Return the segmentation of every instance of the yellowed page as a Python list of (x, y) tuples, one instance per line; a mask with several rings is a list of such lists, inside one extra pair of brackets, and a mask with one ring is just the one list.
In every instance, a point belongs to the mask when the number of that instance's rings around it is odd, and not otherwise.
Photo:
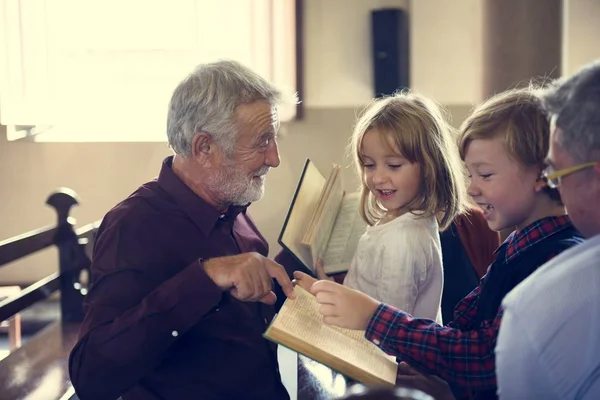
[[(328, 243), (333, 230), (337, 215), (343, 200), (344, 194), (342, 187), (341, 179), (335, 179), (330, 189), (329, 195), (323, 207), (319, 220), (316, 224), (309, 245), (310, 246), (313, 259), (322, 258), (326, 249)], [(339, 165), (337, 169), (339, 170)]]
[(346, 194), (343, 199), (338, 213), (337, 213), (333, 228), (326, 248), (323, 257), (324, 271), (331, 274), (345, 269), (339, 266), (349, 266), (354, 254), (360, 238), (365, 231), (367, 225), (361, 217), (359, 211), (360, 193), (356, 192), (354, 193)]
[(291, 205), (283, 228), (278, 239), (279, 243), (290, 251), (308, 268), (312, 269), (314, 265), (309, 248), (301, 243), (303, 237), (306, 232), (310, 220), (309, 218), (315, 211), (320, 197), (326, 183), (326, 179), (320, 172), (313, 163), (309, 161), (306, 167), (301, 183), (297, 189), (297, 194)]
[[(393, 384), (396, 378), (397, 365), (394, 358), (387, 355), (376, 346), (364, 338), (365, 331), (348, 330), (324, 324), (321, 315), (318, 311), (318, 304), (314, 296), (297, 286), (295, 292), (297, 296), (295, 300), (287, 300), (273, 322), (271, 327), (284, 332), (314, 347), (320, 351), (341, 360), (345, 361), (359, 369), (369, 373)], [(316, 360), (325, 364), (324, 360)]]
[(324, 209), (330, 195), (332, 187), (336, 181), (338, 176), (339, 166), (334, 163), (322, 191), (315, 211), (310, 218), (310, 222), (306, 231), (302, 239), (302, 244), (310, 247), (314, 238), (314, 233)]

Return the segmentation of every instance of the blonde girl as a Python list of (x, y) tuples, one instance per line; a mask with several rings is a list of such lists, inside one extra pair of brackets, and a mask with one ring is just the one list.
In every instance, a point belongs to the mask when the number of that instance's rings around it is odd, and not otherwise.
[[(351, 149), (361, 181), (360, 213), (368, 226), (357, 247), (353, 261), (344, 281), (344, 285), (360, 291), (382, 302), (390, 304), (415, 316), (441, 322), (440, 304), (443, 284), (442, 256), (439, 231), (445, 229), (464, 208), (466, 195), (464, 174), (453, 131), (445, 119), (440, 108), (432, 101), (418, 94), (403, 92), (374, 101), (356, 122), (352, 138)], [(320, 261), (317, 268), (319, 278), (326, 278)]]

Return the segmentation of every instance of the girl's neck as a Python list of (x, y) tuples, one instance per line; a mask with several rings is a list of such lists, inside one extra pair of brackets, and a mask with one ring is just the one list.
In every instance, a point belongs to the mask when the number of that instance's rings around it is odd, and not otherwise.
[(411, 211), (408, 211), (410, 210), (403, 208), (399, 208), (401, 209), (390, 210), (386, 212), (383, 217), (379, 220), (378, 225), (382, 225), (391, 221)]

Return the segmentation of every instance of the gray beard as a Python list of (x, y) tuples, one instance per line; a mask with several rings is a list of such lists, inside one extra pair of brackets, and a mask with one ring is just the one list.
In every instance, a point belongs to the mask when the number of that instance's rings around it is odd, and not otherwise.
[[(223, 169), (216, 172), (208, 181), (208, 186), (212, 193), (216, 193), (221, 201), (230, 205), (238, 205), (242, 206), (260, 200), (264, 194), (264, 177), (259, 183), (253, 179), (249, 180), (248, 176), (245, 172), (238, 168), (234, 165), (226, 165)], [(262, 175), (267, 173), (270, 167), (265, 167), (257, 171), (256, 175)]]

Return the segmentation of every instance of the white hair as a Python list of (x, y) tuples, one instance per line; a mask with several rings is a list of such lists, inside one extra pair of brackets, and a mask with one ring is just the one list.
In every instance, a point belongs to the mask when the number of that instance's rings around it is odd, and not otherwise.
[(577, 162), (589, 162), (600, 161), (600, 60), (596, 61), (584, 67), (571, 77), (555, 81), (550, 87), (541, 93), (542, 103), (544, 107), (556, 121), (556, 126), (560, 128), (559, 143)]
[(277, 106), (281, 102), (282, 94), (277, 88), (252, 70), (238, 62), (229, 60), (219, 61), (200, 65), (177, 86), (170, 101), (167, 119), (167, 134), (169, 146), (177, 154), (185, 157), (191, 154), (192, 139), (199, 132), (205, 132), (212, 135), (217, 144), (228, 154), (232, 152), (238, 132), (235, 122), (235, 109), (239, 105), (256, 101), (266, 101), (273, 106)]

